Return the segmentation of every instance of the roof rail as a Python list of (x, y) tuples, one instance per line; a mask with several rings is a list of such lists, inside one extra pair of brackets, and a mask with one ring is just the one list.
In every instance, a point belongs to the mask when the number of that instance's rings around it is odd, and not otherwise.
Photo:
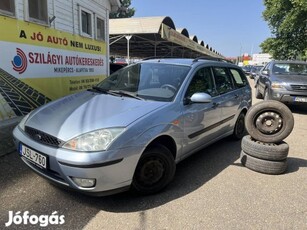
[(181, 58), (183, 57), (169, 56), (150, 56), (152, 57), (148, 57), (141, 59), (144, 60), (159, 59), (164, 59), (175, 58), (176, 59)]
[(223, 58), (219, 58), (210, 56), (201, 56), (196, 58), (192, 61), (195, 62), (197, 62), (199, 60), (208, 60), (219, 61), (231, 63), (234, 63), (228, 60)]

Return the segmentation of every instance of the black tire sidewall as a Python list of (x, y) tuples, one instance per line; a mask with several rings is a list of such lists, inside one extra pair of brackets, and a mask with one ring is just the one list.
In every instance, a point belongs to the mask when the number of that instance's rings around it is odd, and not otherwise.
[[(287, 106), (280, 102), (271, 100), (263, 101), (256, 104), (251, 107), (248, 111), (245, 118), (245, 125), (246, 129), (250, 136), (256, 140), (263, 142), (270, 143), (278, 143), (285, 139), (292, 132), (294, 125), (294, 118), (291, 111)], [(281, 130), (274, 134), (267, 134), (260, 132), (256, 126), (255, 122), (259, 114), (266, 112), (273, 111), (279, 114), (282, 119), (283, 123)]]
[[(245, 134), (246, 136), (245, 120), (245, 113), (243, 112), (241, 112), (238, 117), (237, 121), (236, 121), (233, 134), (233, 138), (239, 140), (243, 138), (244, 136)], [(238, 127), (240, 124), (238, 123), (242, 122), (242, 118), (243, 120), (244, 131), (243, 132), (239, 134), (237, 131), (238, 131)]]
[(254, 157), (249, 155), (242, 150), (240, 156), (240, 160), (243, 166), (247, 168), (257, 172), (266, 174), (275, 175), (281, 174), (285, 172), (287, 168), (287, 159), (280, 161), (271, 161), (260, 159)]
[[(167, 186), (173, 178), (175, 174), (176, 169), (176, 165), (172, 154), (169, 149), (162, 145), (156, 145), (156, 146), (146, 149), (140, 158), (134, 174), (133, 179), (131, 186), (131, 189), (135, 192), (139, 194), (145, 195), (157, 193)], [(163, 163), (165, 167), (165, 171), (162, 179), (153, 186), (151, 187), (143, 186), (142, 184), (138, 183), (137, 177), (140, 169), (141, 169), (143, 164), (149, 159), (155, 158), (155, 157), (159, 158)]]
[(249, 155), (260, 159), (267, 160), (278, 161), (286, 159), (288, 155), (289, 149), (289, 145), (285, 142), (283, 141), (279, 143), (267, 143), (258, 141), (253, 139), (250, 135), (245, 135), (247, 136), (244, 136), (241, 143), (241, 147), (243, 151)]

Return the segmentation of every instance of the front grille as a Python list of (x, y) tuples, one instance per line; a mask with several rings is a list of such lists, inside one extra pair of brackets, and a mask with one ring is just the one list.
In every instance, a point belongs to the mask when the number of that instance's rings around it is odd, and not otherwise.
[(41, 143), (55, 147), (60, 147), (63, 141), (60, 140), (55, 137), (45, 133), (39, 130), (32, 128), (26, 126), (25, 128), (25, 132), (33, 139)]
[(294, 91), (303, 92), (307, 92), (307, 85), (291, 85), (292, 90)]

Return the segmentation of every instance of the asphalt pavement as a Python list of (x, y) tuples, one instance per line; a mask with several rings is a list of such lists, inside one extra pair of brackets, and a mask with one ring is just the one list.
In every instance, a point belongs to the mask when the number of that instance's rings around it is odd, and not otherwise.
[[(14, 117), (16, 118), (9, 119), (2, 121), (0, 121), (0, 157), (4, 155), (12, 152), (15, 151), (15, 146), (13, 140), (12, 132), (15, 126), (17, 125), (21, 118), (19, 117)], [(1, 162), (1, 157), (0, 160)]]
[(271, 230), (290, 229), (307, 230), (307, 154), (306, 150), (307, 120), (307, 109), (291, 108), (295, 119), (295, 126), (293, 132), (285, 140), (290, 146), (287, 171), (281, 175), (268, 175), (255, 172), (242, 166), (239, 159), (241, 148), (241, 142), (226, 138), (202, 150), (178, 164), (175, 178), (165, 191), (155, 195), (147, 196), (137, 196), (128, 192), (106, 197), (91, 197), (64, 190), (50, 184), (27, 168), (20, 159), (16, 151), (10, 153), (0, 158), (0, 229), (5, 229), (5, 223), (9, 221), (9, 211), (18, 212), (22, 215), (27, 211), (33, 216), (51, 215), (64, 216), (66, 223), (53, 225), (49, 223), (48, 227), (40, 228), (38, 224), (13, 224), (6, 229), (84, 229), (88, 230), (97, 229), (134, 229), (224, 229), (246, 230), (251, 229), (267, 229)]

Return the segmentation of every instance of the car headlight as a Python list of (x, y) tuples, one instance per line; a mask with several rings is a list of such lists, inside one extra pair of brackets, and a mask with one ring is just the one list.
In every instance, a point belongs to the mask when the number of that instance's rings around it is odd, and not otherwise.
[(110, 128), (108, 129), (103, 129), (94, 131), (81, 135), (66, 142), (62, 147), (68, 149), (78, 151), (101, 151), (106, 150), (111, 143), (121, 134), (123, 133), (125, 129), (123, 128)]
[(285, 89), (285, 87), (284, 83), (278, 82), (272, 82), (271, 87), (273, 89)]
[(25, 131), (25, 124), (30, 114), (29, 112), (27, 115), (23, 117), (21, 121), (19, 122), (18, 127), (23, 131)]

